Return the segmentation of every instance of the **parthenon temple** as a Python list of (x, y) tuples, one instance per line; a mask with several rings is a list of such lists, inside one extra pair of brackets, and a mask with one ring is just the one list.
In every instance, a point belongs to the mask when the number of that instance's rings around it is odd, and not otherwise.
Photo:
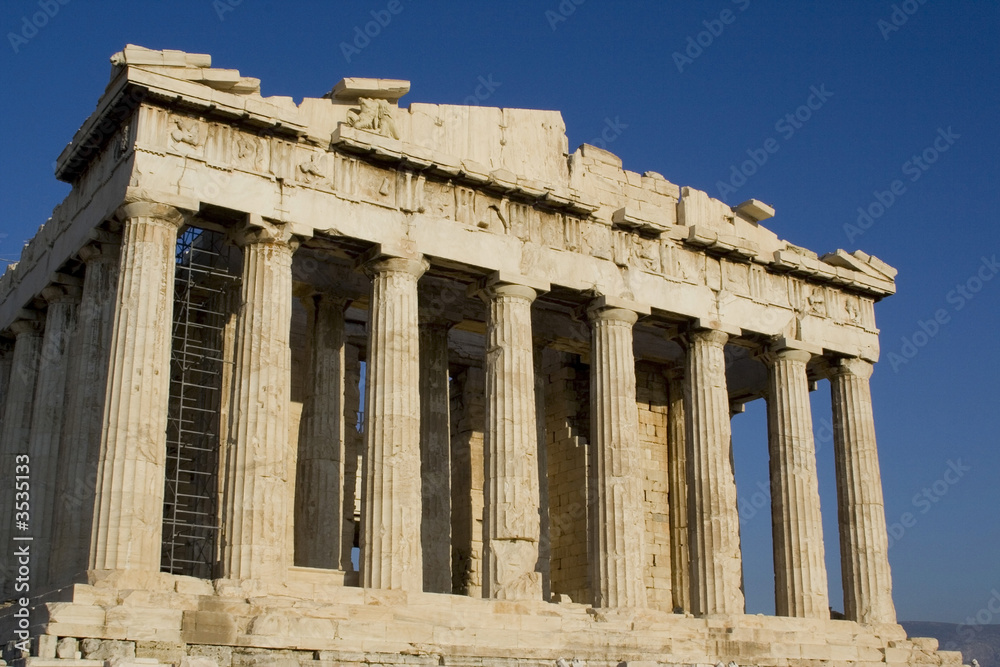
[[(775, 211), (755, 198), (733, 207), (655, 173), (627, 171), (614, 153), (586, 143), (571, 152), (560, 112), (401, 102), (409, 81), (345, 77), (321, 98), (262, 97), (259, 80), (212, 66), (210, 56), (129, 46), (112, 57), (110, 84), (56, 163), (56, 176), (73, 188), (0, 279), (0, 458), (5, 476), (0, 499), (1, 633), (6, 663), (28, 667), (443, 665), (490, 667), (584, 665), (961, 665), (961, 654), (937, 650), (936, 640), (906, 637), (895, 616), (869, 378), (880, 353), (873, 305), (895, 291), (894, 268), (861, 251), (818, 254), (780, 239), (762, 225)], [(746, 614), (730, 417), (756, 398), (766, 401), (776, 616)], [(843, 612), (831, 615), (810, 391), (823, 381), (830, 385)], [(30, 485), (30, 518), (19, 508)], [(31, 483), (15, 489), (15, 469)]]

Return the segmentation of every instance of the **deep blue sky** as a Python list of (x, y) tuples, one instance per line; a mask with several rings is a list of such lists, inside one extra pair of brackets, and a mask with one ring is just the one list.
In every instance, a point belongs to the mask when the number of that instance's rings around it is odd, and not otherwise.
[[(496, 85), (484, 105), (562, 110), (572, 149), (615, 124), (622, 130), (608, 146), (632, 171), (658, 170), (671, 181), (720, 195), (719, 183), (771, 137), (779, 148), (741, 187), (721, 198), (733, 205), (753, 196), (775, 206), (778, 216), (766, 223), (782, 237), (819, 252), (861, 248), (899, 268), (898, 293), (876, 307), (884, 354), (872, 380), (888, 519), (901, 534), (890, 550), (899, 618), (960, 622), (984, 609), (1000, 583), (998, 400), (1000, 276), (977, 284), (976, 273), (993, 278), (1000, 241), (997, 157), (1000, 153), (1000, 7), (994, 2), (918, 0), (896, 3), (898, 30), (891, 30), (894, 2), (783, 3), (748, 0), (671, 3), (562, 0), (547, 1), (482, 3), (400, 0), (387, 26), (348, 62), (341, 45), (391, 2), (284, 2), (253, 0), (130, 2), (7, 0), (0, 7), (3, 70), (0, 257), (11, 260), (69, 189), (52, 177), (53, 161), (94, 106), (109, 77), (108, 57), (127, 43), (212, 54), (214, 64), (262, 79), (263, 94), (318, 98), (345, 75), (411, 79), (412, 91), (402, 102), (463, 103), (485, 79)], [(752, 508), (757, 484), (767, 481), (764, 405), (759, 401), (734, 420), (739, 495)], [(748, 611), (773, 612), (768, 509), (743, 519)], [(841, 608), (831, 441), (820, 427), (830, 418), (828, 385), (813, 394), (833, 606)], [(897, 179), (895, 200), (859, 235), (844, 230)], [(59, 11), (24, 43), (10, 41), (47, 2)], [(813, 87), (824, 92), (798, 129), (776, 123), (808, 102)], [(677, 58), (702, 31), (720, 28), (680, 67)], [(903, 347), (937, 313), (942, 321), (932, 336), (917, 335), (914, 348)], [(926, 151), (933, 164), (905, 164)], [(952, 291), (971, 280), (974, 293)], [(946, 476), (950, 461), (964, 470)]]

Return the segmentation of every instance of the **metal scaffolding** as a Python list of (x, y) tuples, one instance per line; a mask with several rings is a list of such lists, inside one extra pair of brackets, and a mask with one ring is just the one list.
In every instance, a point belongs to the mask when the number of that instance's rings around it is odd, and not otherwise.
[(161, 569), (166, 572), (212, 579), (218, 558), (219, 506), (219, 482), (223, 397), (231, 375), (232, 361), (225, 357), (225, 332), (235, 314), (234, 304), (239, 294), (241, 253), (225, 243), (221, 233), (189, 226), (178, 237), (175, 272), (175, 294), (171, 356), (163, 535)]

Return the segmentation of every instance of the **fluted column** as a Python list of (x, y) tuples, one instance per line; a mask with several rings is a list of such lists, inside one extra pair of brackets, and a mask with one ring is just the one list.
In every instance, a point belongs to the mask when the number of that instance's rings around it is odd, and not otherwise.
[(360, 578), (364, 588), (422, 591), (423, 575), (420, 533), (421, 509), (420, 445), (420, 381), (418, 304), (417, 281), (429, 266), (425, 260), (382, 256), (364, 266), (372, 280), (365, 395), (365, 442), (363, 458)]
[(62, 423), (65, 412), (66, 384), (68, 372), (67, 350), (75, 328), (80, 294), (78, 287), (49, 286), (42, 291), (48, 304), (45, 329), (39, 366), (35, 398), (31, 420), (32, 426), (28, 448), (32, 461), (32, 518), (36, 560), (34, 564), (36, 583), (47, 582), (52, 547), (54, 508), (58, 488), (57, 469)]
[(344, 487), (343, 473), (345, 428), (344, 408), (345, 375), (344, 370), (344, 311), (347, 301), (326, 293), (307, 297), (309, 321), (311, 390), (304, 409), (302, 434), (299, 449), (295, 490), (295, 563), (306, 567), (340, 569), (343, 532), (342, 525), (336, 518), (342, 516)]
[(234, 238), (244, 251), (241, 300), (235, 331), (235, 364), (233, 372), (222, 517), (222, 573), (224, 578), (281, 581), (291, 561), (292, 545), (287, 543), (287, 525), (293, 518), (292, 482), (288, 479), (296, 453), (289, 439), (289, 404), (291, 392), (290, 327), (292, 304), (292, 256), (299, 243), (283, 228), (258, 218)]
[(736, 488), (729, 452), (731, 436), (729, 406), (725, 372), (724, 347), (729, 337), (725, 332), (714, 330), (700, 330), (691, 333), (687, 354), (685, 396), (685, 412), (688, 442), (687, 465), (692, 591), (692, 612), (696, 614), (739, 614), (744, 612), (744, 599), (741, 590), (741, 559)]
[(589, 556), (594, 607), (642, 607), (646, 606), (645, 565), (645, 519), (643, 509), (641, 450), (639, 441), (632, 328), (637, 319), (636, 312), (620, 308), (596, 308), (588, 313), (591, 326), (590, 402), (591, 416), (590, 476), (591, 480)]
[(177, 210), (161, 204), (138, 202), (123, 206), (118, 212), (123, 224), (123, 238), (117, 287), (97, 479), (89, 569), (160, 571), (171, 335), (174, 292), (174, 273), (177, 233), (184, 220)]
[(484, 554), (484, 597), (496, 599), (542, 599), (542, 577), (538, 571), (540, 530), (536, 413), (531, 323), (531, 305), (537, 294), (535, 289), (521, 285), (498, 283), (487, 287), (482, 293), (488, 304), (486, 356), (486, 392)]
[(812, 356), (809, 351), (785, 348), (774, 351), (767, 356), (769, 380), (767, 402), (768, 434), (770, 462), (773, 552), (774, 560), (776, 615), (829, 619), (829, 600), (825, 562), (817, 469), (806, 367)]
[(9, 394), (9, 386), (13, 356), (13, 345), (8, 339), (0, 339), (0, 433), (2, 433), (2, 426), (4, 410), (7, 397)]
[(345, 584), (355, 586), (359, 584), (358, 571), (353, 567), (352, 552), (356, 537), (356, 530), (360, 523), (355, 516), (360, 514), (360, 494), (359, 461), (363, 445), (362, 435), (357, 427), (361, 406), (360, 383), (361, 378), (360, 351), (358, 345), (346, 344), (344, 355), (345, 381), (344, 406), (345, 433), (344, 448), (344, 490), (342, 516), (341, 562), (340, 569), (346, 572)]
[(874, 366), (861, 358), (839, 359), (830, 375), (831, 387), (842, 574), (844, 593), (845, 613), (848, 619), (868, 624), (896, 622), (888, 554), (888, 541), (869, 380)]
[(50, 560), (49, 578), (54, 582), (70, 581), (88, 569), (94, 512), (95, 492), (106, 394), (102, 389), (107, 383), (117, 288), (120, 245), (88, 245), (79, 252), (85, 264), (85, 275), (75, 335), (71, 343), (57, 478), (58, 495), (55, 506), (54, 531), (53, 541), (56, 547)]
[(27, 455), (30, 435), (32, 407), (42, 346), (42, 325), (40, 320), (25, 320), (17, 320), (10, 328), (16, 337), (11, 366), (10, 378), (6, 394), (5, 417), (0, 438), (0, 465), (8, 476), (9, 482), (5, 482), (0, 489), (0, 544), (6, 545), (0, 555), (0, 593), (5, 597), (13, 592), (12, 568), (13, 535), (34, 535), (37, 524), (29, 520), (27, 529), (17, 529), (15, 522), (15, 486), (13, 479), (18, 456)]
[(450, 402), (448, 374), (448, 332), (451, 326), (450, 322), (430, 321), (421, 324), (419, 345), (420, 361), (420, 436), (422, 507), (421, 532), (423, 559), (423, 585), (426, 592), (450, 593), (452, 589), (451, 574), (451, 501), (450, 432)]
[(686, 461), (686, 449), (687, 443), (685, 421), (683, 368), (668, 374), (667, 448), (668, 456), (668, 498), (670, 529), (671, 577), (674, 609), (683, 612), (690, 612), (691, 606), (690, 553), (688, 526), (688, 499)]

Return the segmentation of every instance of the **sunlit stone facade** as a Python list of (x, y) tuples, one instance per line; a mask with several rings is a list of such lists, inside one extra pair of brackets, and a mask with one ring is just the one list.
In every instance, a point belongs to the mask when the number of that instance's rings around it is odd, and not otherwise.
[[(261, 98), (257, 80), (211, 66), (209, 56), (129, 47), (114, 56), (111, 84), (56, 166), (73, 190), (0, 281), (3, 470), (28, 457), (35, 513), (26, 528), (15, 521), (15, 490), (5, 484), (0, 504), (4, 597), (15, 601), (0, 612), (3, 637), (19, 637), (16, 537), (34, 536), (29, 598), (31, 649), (9, 644), (4, 657), (46, 667), (171, 663), (193, 667), (276, 664), (551, 665), (574, 658), (590, 664), (961, 664), (928, 640), (908, 640), (895, 621), (869, 379), (879, 351), (873, 304), (894, 292), (894, 269), (861, 252), (818, 255), (779, 239), (760, 224), (774, 212), (756, 199), (731, 207), (653, 172), (633, 173), (606, 151), (586, 144), (570, 153), (559, 112), (400, 103), (408, 81), (346, 78), (322, 99)], [(742, 404), (762, 397), (767, 402), (777, 616), (746, 615), (730, 419)], [(831, 620), (809, 390), (818, 381), (831, 382), (845, 612)]]

